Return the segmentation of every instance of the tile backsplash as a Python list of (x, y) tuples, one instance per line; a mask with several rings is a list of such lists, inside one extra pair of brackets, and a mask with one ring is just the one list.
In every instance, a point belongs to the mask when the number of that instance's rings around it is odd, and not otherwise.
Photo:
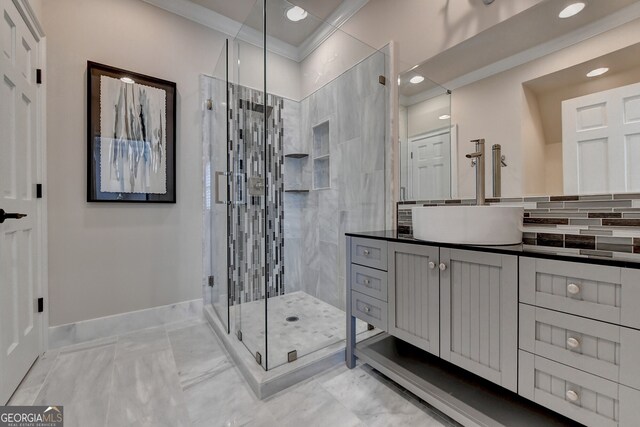
[[(555, 248), (571, 253), (609, 257), (622, 254), (640, 254), (640, 192), (639, 193), (615, 194), (572, 196), (550, 196), (515, 198), (487, 198), (488, 204), (503, 204), (523, 206), (525, 210), (523, 221), (524, 225), (523, 244), (528, 245)], [(397, 231), (408, 235), (412, 235), (411, 208), (417, 206), (464, 205), (473, 205), (476, 199), (463, 199), (461, 200), (440, 200), (401, 202), (397, 203), (398, 215)]]

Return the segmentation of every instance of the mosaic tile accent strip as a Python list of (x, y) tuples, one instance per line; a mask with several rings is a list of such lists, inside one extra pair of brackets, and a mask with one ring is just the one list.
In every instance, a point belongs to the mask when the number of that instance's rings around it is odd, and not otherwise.
[[(231, 304), (245, 303), (284, 294), (283, 229), (283, 193), (284, 189), (283, 172), (283, 124), (282, 120), (283, 98), (267, 93), (265, 114), (264, 92), (237, 85), (230, 85), (231, 97), (236, 108), (232, 109), (229, 120), (232, 140), (231, 161), (233, 198), (229, 210), (229, 223), (231, 227), (231, 243), (229, 249), (229, 277), (232, 282), (230, 300)], [(248, 193), (249, 177), (263, 177), (266, 191), (264, 196), (253, 196)]]
[[(567, 249), (585, 255), (612, 256), (616, 253), (631, 254), (640, 254), (640, 193), (571, 196), (548, 196), (515, 198), (487, 198), (488, 204), (506, 204), (525, 207), (523, 222), (524, 226), (523, 243), (527, 245)], [(408, 201), (398, 203), (397, 228), (400, 233), (412, 235), (411, 208), (417, 206), (475, 205), (475, 199)]]

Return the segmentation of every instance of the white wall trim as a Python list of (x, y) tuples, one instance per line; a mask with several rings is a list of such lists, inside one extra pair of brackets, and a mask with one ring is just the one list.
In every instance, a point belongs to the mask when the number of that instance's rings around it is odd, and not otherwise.
[(55, 349), (60, 347), (123, 334), (137, 330), (156, 326), (160, 326), (191, 319), (202, 316), (203, 302), (202, 297), (194, 300), (136, 311), (55, 326), (49, 328), (49, 349)]
[[(511, 69), (568, 47), (640, 18), (640, 3), (635, 3), (610, 15), (548, 42), (536, 46), (454, 79), (443, 84), (448, 90), (454, 90), (467, 85)], [(416, 95), (409, 100), (414, 102), (414, 98)]]
[[(233, 38), (237, 38), (253, 45), (263, 46), (263, 36), (260, 31), (244, 26), (239, 22), (225, 16), (205, 7), (187, 0), (141, 0), (147, 3), (183, 17), (220, 32)], [(267, 48), (271, 52), (298, 62), (303, 60), (337, 30), (345, 22), (367, 4), (369, 0), (344, 0), (319, 28), (313, 33), (298, 47), (289, 44), (271, 36), (267, 36)]]
[(37, 42), (38, 41), (45, 36), (44, 30), (28, 0), (13, 0), (14, 4), (25, 21), (29, 29), (32, 33)]

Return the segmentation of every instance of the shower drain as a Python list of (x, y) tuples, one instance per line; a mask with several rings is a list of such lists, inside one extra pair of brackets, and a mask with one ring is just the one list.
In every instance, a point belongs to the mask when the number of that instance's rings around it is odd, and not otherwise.
[(289, 316), (288, 318), (287, 316), (285, 320), (288, 322), (295, 322), (299, 320), (299, 317), (297, 316)]

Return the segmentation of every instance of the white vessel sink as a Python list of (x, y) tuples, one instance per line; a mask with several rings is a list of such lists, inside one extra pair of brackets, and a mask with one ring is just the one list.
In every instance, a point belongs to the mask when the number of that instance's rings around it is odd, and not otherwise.
[(418, 207), (412, 209), (413, 237), (419, 240), (447, 243), (486, 245), (505, 245), (522, 243), (522, 227), (524, 211), (524, 207), (502, 206), (496, 205), (492, 206), (452, 206)]

